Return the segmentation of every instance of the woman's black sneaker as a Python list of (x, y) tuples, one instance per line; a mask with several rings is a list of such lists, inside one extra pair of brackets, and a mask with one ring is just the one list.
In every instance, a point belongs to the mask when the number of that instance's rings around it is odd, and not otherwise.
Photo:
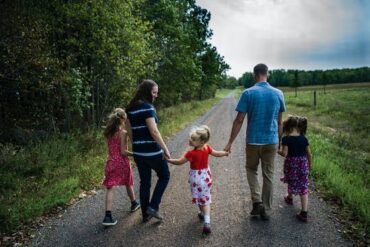
[(159, 211), (154, 209), (150, 207), (148, 207), (146, 211), (147, 214), (159, 220), (162, 220), (163, 219), (161, 215), (160, 216)]

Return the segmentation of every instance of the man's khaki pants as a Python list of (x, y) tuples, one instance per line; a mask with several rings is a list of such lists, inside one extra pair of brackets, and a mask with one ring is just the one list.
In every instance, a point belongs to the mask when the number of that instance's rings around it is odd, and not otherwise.
[[(271, 209), (273, 194), (274, 161), (275, 157), (278, 148), (278, 144), (264, 145), (253, 145), (247, 144), (246, 149), (246, 161), (247, 179), (250, 187), (252, 200), (253, 203), (262, 202), (266, 209)], [(263, 178), (262, 195), (258, 179), (258, 166), (261, 159), (261, 165)]]

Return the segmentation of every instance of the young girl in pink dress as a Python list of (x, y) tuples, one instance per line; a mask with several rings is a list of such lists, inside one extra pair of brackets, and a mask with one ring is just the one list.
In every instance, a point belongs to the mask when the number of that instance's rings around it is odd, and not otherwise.
[(202, 233), (206, 235), (211, 233), (210, 220), (210, 205), (211, 201), (212, 179), (212, 175), (208, 165), (208, 156), (211, 155), (217, 157), (227, 156), (230, 153), (223, 151), (217, 151), (207, 144), (210, 138), (210, 130), (208, 126), (204, 125), (192, 130), (190, 134), (189, 145), (195, 148), (189, 151), (182, 157), (178, 159), (168, 159), (169, 162), (175, 165), (182, 165), (188, 161), (190, 162), (189, 181), (192, 197), (192, 203), (198, 205), (200, 211), (198, 215), (201, 220), (204, 221), (203, 231)]
[(117, 220), (113, 219), (112, 215), (113, 191), (113, 186), (126, 186), (127, 193), (131, 201), (131, 212), (133, 212), (140, 208), (140, 203), (135, 199), (135, 195), (133, 189), (133, 177), (130, 162), (127, 156), (133, 154), (128, 149), (128, 136), (126, 130), (124, 130), (124, 124), (127, 118), (125, 111), (120, 108), (116, 108), (108, 117), (106, 126), (104, 131), (104, 135), (107, 139), (108, 151), (108, 157), (105, 168), (105, 178), (103, 184), (107, 188), (106, 197), (106, 213), (102, 224), (105, 226), (111, 226), (116, 224)]

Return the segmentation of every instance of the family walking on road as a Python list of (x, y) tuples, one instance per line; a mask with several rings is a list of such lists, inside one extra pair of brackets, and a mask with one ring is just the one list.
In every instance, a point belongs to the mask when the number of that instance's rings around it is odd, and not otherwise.
[[(282, 113), (286, 110), (282, 91), (273, 87), (267, 82), (268, 74), (268, 67), (263, 64), (259, 64), (254, 67), (255, 85), (245, 90), (242, 94), (236, 108), (237, 114), (233, 122), (230, 137), (223, 151), (214, 150), (208, 143), (211, 133), (209, 127), (204, 125), (192, 129), (188, 142), (192, 149), (177, 159), (172, 158), (157, 126), (158, 120), (153, 103), (158, 95), (158, 85), (152, 80), (145, 80), (139, 84), (137, 91), (125, 110), (120, 108), (116, 109), (109, 115), (106, 128), (104, 132), (108, 144), (109, 156), (106, 164), (104, 184), (107, 188), (106, 203), (106, 215), (102, 224), (108, 226), (118, 223), (112, 216), (113, 186), (125, 185), (131, 202), (131, 212), (141, 208), (143, 222), (147, 222), (152, 218), (163, 220), (159, 210), (162, 197), (170, 180), (170, 174), (168, 163), (179, 165), (190, 162), (189, 181), (192, 203), (198, 206), (200, 210), (198, 216), (203, 223), (202, 234), (207, 235), (211, 233), (210, 217), (212, 197), (212, 175), (208, 162), (209, 155), (217, 157), (228, 156), (231, 152), (231, 147), (243, 124), (247, 115), (246, 151), (246, 162), (247, 178), (251, 193), (252, 205), (251, 216), (258, 216), (263, 220), (268, 220), (273, 197), (274, 161), (277, 153), (285, 157), (283, 182), (288, 183), (288, 193), (283, 197), (286, 203), (291, 205), (293, 201), (293, 195), (300, 195), (301, 199), (302, 209), (297, 215), (298, 220), (307, 222), (308, 184), (308, 175), (311, 164), (311, 157), (308, 141), (305, 135), (307, 127), (307, 118), (290, 116), (284, 123)], [(136, 200), (132, 187), (133, 183), (131, 166), (128, 157), (132, 155), (138, 168), (140, 180), (140, 203)], [(156, 172), (158, 179), (152, 194), (150, 194), (152, 170)], [(260, 163), (263, 178), (262, 189), (258, 179), (258, 167)], [(128, 136), (132, 143), (132, 152), (128, 151)]]

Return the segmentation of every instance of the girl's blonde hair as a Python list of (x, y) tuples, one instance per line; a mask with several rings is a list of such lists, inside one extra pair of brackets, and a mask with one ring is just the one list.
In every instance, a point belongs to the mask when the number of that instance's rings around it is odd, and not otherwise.
[(190, 135), (190, 139), (194, 141), (198, 141), (199, 140), (205, 142), (203, 143), (207, 143), (209, 141), (210, 137), (210, 129), (208, 126), (204, 125), (198, 127), (196, 127), (191, 130)]
[(106, 122), (106, 126), (104, 127), (104, 131), (103, 133), (106, 138), (110, 138), (113, 137), (118, 130), (121, 124), (121, 120), (126, 120), (127, 118), (127, 116), (125, 110), (121, 108), (115, 108), (108, 116)]

